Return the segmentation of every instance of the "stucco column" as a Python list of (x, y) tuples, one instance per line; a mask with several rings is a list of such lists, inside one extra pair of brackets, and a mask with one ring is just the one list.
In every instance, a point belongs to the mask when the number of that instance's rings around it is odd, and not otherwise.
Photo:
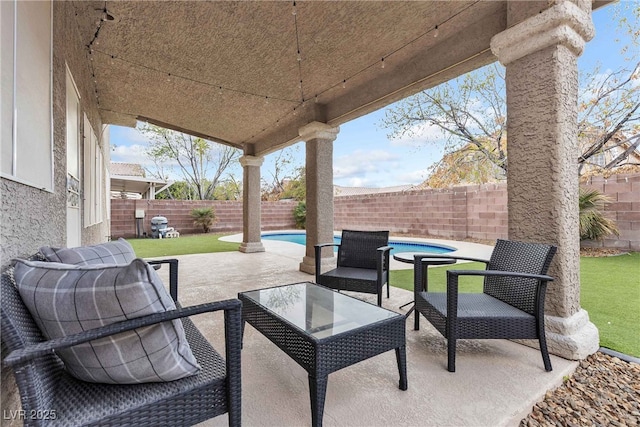
[(240, 158), (240, 163), (243, 167), (243, 241), (238, 249), (244, 253), (261, 252), (265, 250), (261, 240), (261, 207), (260, 190), (261, 186), (260, 177), (260, 168), (264, 160), (263, 157), (245, 155)]
[[(315, 274), (315, 260), (314, 245), (320, 243), (328, 243), (333, 242), (333, 218), (334, 214), (333, 195), (333, 143), (340, 129), (320, 122), (313, 122), (299, 129), (299, 134), (306, 144), (306, 254), (300, 264), (299, 270), (311, 274)], [(333, 250), (327, 249), (322, 252), (322, 265), (332, 264), (333, 256)]]
[(594, 36), (590, 1), (579, 0), (575, 2), (562, 1), (494, 36), (491, 42), (492, 51), (506, 67), (508, 158), (508, 231), (510, 239), (555, 244), (559, 248), (548, 273), (556, 279), (548, 286), (545, 318), (549, 350), (556, 355), (571, 359), (581, 359), (596, 351), (599, 345), (598, 329), (589, 321), (587, 312), (580, 307), (578, 204), (579, 181), (577, 160), (579, 155), (577, 135), (577, 98), (578, 90), (577, 57), (582, 53), (585, 43)]

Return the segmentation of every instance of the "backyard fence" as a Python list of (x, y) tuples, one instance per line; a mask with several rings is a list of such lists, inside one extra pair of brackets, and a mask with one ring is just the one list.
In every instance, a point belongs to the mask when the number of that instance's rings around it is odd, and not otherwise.
[[(433, 189), (352, 196), (339, 196), (334, 198), (334, 228), (338, 230), (345, 229), (388, 230), (393, 234), (403, 234), (419, 236), (432, 236), (448, 239), (459, 239), (472, 238), (484, 240), (491, 240), (508, 237), (507, 184), (483, 184), (440, 189)], [(242, 230), (242, 201), (183, 201), (161, 200), (132, 200), (112, 199), (111, 204), (111, 237), (133, 237), (137, 234), (134, 216), (136, 209), (145, 209), (144, 226), (148, 232), (150, 218), (157, 215), (166, 216), (170, 226), (185, 234), (201, 232), (190, 217), (190, 211), (195, 208), (214, 207), (218, 220), (211, 231), (216, 233), (227, 232), (238, 232)], [(586, 246), (600, 246), (640, 251), (640, 174), (612, 176), (608, 178), (596, 177), (590, 179), (585, 186), (594, 188), (606, 194), (612, 202), (606, 209), (607, 215), (615, 220), (620, 230), (620, 237), (610, 236), (602, 242), (582, 242)], [(295, 229), (293, 210), (298, 202), (288, 201), (262, 202), (261, 221), (263, 230)]]
[(591, 178), (584, 186), (595, 189), (608, 196), (611, 202), (605, 210), (608, 217), (615, 220), (620, 232), (620, 237), (609, 236), (602, 242), (595, 241), (583, 242), (583, 246), (627, 249), (640, 252), (640, 174), (630, 174), (628, 175), (616, 175), (608, 178), (596, 177)]
[[(226, 233), (243, 231), (243, 210), (242, 201), (193, 201), (171, 200), (119, 199), (111, 199), (111, 238), (123, 237), (128, 238), (136, 236), (136, 229), (135, 210), (144, 210), (143, 229), (150, 235), (150, 221), (153, 216), (163, 216), (167, 218), (169, 227), (173, 227), (182, 234), (202, 233), (202, 227), (195, 225), (189, 212), (196, 208), (213, 208), (216, 215), (216, 221), (210, 229), (210, 233)], [(292, 212), (298, 202), (286, 200), (288, 201), (262, 202), (261, 211), (261, 222), (263, 230), (295, 229), (295, 223)]]

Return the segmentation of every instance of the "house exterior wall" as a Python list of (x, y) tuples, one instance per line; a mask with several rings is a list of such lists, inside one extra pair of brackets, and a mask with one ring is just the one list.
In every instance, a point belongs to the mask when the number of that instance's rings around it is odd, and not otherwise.
[[(65, 246), (66, 242), (66, 63), (72, 73), (80, 95), (80, 101), (83, 112), (87, 115), (97, 133), (102, 129), (91, 72), (84, 48), (87, 42), (79, 39), (71, 2), (54, 2), (53, 13), (53, 146), (54, 172), (54, 191), (50, 192), (31, 187), (8, 179), (0, 178), (0, 189), (2, 197), (1, 212), (3, 226), (0, 230), (3, 263), (17, 256), (32, 254), (42, 245)], [(104, 241), (109, 233), (109, 225), (105, 214), (103, 223), (82, 229), (82, 243), (87, 244)], [(107, 140), (102, 144), (104, 157), (109, 159), (109, 144)], [(106, 199), (102, 201), (105, 213), (107, 208)], [(106, 190), (106, 178), (103, 183)]]
[[(52, 81), (53, 153), (54, 183), (52, 192), (42, 190), (8, 179), (0, 178), (0, 211), (2, 222), (0, 233), (2, 265), (7, 264), (12, 258), (34, 254), (42, 245), (66, 246), (66, 172), (67, 168), (66, 135), (66, 66), (71, 71), (79, 92), (82, 111), (87, 115), (97, 133), (102, 129), (90, 67), (84, 48), (87, 42), (79, 37), (74, 19), (73, 4), (66, 2), (53, 2), (53, 48)], [(10, 369), (2, 369), (1, 388), (2, 408), (18, 410), (20, 406), (18, 392)], [(109, 232), (109, 225), (106, 213), (104, 222), (81, 230), (81, 240), (84, 245), (104, 241)], [(1, 426), (23, 425), (20, 420), (10, 420), (2, 419)], [(109, 144), (107, 140), (102, 144), (104, 158), (109, 159)], [(106, 199), (102, 201), (105, 213), (107, 208)], [(6, 356), (3, 345), (2, 358)], [(105, 190), (103, 194), (108, 194), (104, 180)], [(79, 158), (83, 159), (82, 151)]]

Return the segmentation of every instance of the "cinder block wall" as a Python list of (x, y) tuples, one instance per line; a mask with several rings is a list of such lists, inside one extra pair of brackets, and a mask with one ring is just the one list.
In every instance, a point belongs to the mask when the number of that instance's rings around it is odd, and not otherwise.
[(620, 232), (620, 237), (610, 236), (602, 241), (594, 241), (582, 242), (583, 246), (627, 249), (634, 251), (640, 251), (640, 174), (633, 175), (618, 175), (607, 178), (595, 177), (591, 178), (584, 186), (595, 189), (607, 195), (612, 202), (606, 207), (605, 211), (609, 217), (615, 220)]
[(502, 184), (463, 186), (447, 189), (431, 189), (398, 193), (387, 193), (370, 195), (335, 197), (334, 220), (336, 229), (388, 229), (393, 233), (423, 236), (428, 235), (451, 239), (475, 238), (491, 240), (507, 236), (507, 200), (506, 185)]
[[(190, 213), (194, 208), (213, 207), (217, 220), (209, 232), (220, 233), (237, 232), (242, 231), (242, 201), (190, 201), (168, 200), (137, 200), (111, 199), (111, 238), (123, 237), (128, 238), (136, 236), (136, 228), (135, 211), (141, 209), (145, 211), (145, 217), (143, 221), (143, 231), (150, 233), (150, 221), (153, 216), (163, 216), (167, 218), (169, 227), (173, 227), (182, 234), (190, 234), (201, 233), (202, 229), (194, 225)], [(276, 202), (262, 202), (262, 230), (295, 229), (295, 222), (293, 216), (293, 210), (298, 203), (294, 201), (280, 201)]]
[[(356, 196), (339, 196), (334, 199), (334, 229), (339, 230), (345, 229), (388, 230), (392, 233), (422, 236), (428, 235), (449, 239), (471, 238), (489, 240), (508, 237), (507, 184), (484, 184), (456, 187), (441, 190), (433, 189), (395, 193), (387, 193)], [(242, 201), (207, 201), (127, 200), (113, 199), (112, 203), (111, 232), (112, 237), (132, 237), (136, 235), (134, 213), (136, 209), (144, 209), (146, 213), (144, 223), (145, 231), (150, 232), (150, 218), (157, 215), (167, 216), (170, 226), (185, 234), (202, 232), (195, 227), (189, 213), (193, 208), (213, 206), (218, 218), (212, 232), (238, 232), (242, 230)], [(584, 186), (595, 188), (604, 193), (613, 201), (605, 210), (617, 223), (620, 230), (620, 237), (612, 236), (601, 242), (582, 242), (583, 246), (617, 248), (638, 251), (640, 247), (640, 174), (615, 176), (607, 179), (595, 177)], [(262, 230), (295, 229), (293, 211), (298, 202), (290, 201), (262, 202)]]
[[(423, 236), (428, 235), (451, 239), (472, 238), (490, 240), (508, 237), (508, 206), (507, 187), (505, 183), (463, 186), (440, 190), (432, 189), (408, 192), (336, 197), (334, 204), (334, 228), (338, 230), (345, 229), (388, 229), (393, 233)], [(620, 237), (612, 235), (602, 241), (590, 241), (582, 242), (583, 246), (625, 249), (635, 251), (640, 251), (640, 174), (616, 175), (609, 178), (593, 178), (582, 186), (595, 188), (609, 197), (611, 202), (605, 209), (606, 214), (616, 221), (620, 231)]]

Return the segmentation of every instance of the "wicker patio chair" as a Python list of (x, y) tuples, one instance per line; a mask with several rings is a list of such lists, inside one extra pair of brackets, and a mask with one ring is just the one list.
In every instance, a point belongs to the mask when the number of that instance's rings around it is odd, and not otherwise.
[[(237, 426), (241, 425), (241, 302), (236, 299), (209, 303), (183, 308), (176, 302), (177, 309), (168, 312), (152, 314), (61, 338), (46, 341), (23, 302), (16, 288), (12, 266), (3, 267), (1, 279), (1, 327), (3, 346), (9, 353), (3, 364), (12, 368), (20, 393), (22, 408), (21, 416), (26, 426), (68, 426), (77, 425), (124, 426), (189, 426), (228, 412), (229, 425)], [(78, 380), (67, 373), (55, 350), (74, 346), (81, 343), (173, 319), (181, 319), (191, 349), (202, 369), (198, 374), (174, 381), (126, 385), (98, 384)], [(224, 310), (225, 344), (225, 358), (217, 353), (188, 318), (193, 315)], [(172, 283), (172, 296), (177, 294), (177, 260), (174, 271), (176, 278)], [(45, 260), (40, 256), (33, 256), (31, 260)]]
[[(388, 246), (388, 231), (363, 231), (343, 230), (341, 244), (329, 243), (315, 245), (316, 283), (320, 284), (333, 289), (377, 294), (377, 305), (382, 306), (382, 287), (387, 284), (387, 298), (389, 298), (389, 263), (391, 247)], [(321, 274), (321, 248), (338, 245), (337, 267)]]
[[(486, 270), (447, 270), (447, 293), (439, 293), (422, 291), (422, 275), (427, 273), (419, 262), (414, 263), (415, 274), (414, 295), (416, 304), (415, 330), (419, 330), (419, 314), (423, 315), (447, 340), (448, 348), (448, 370), (455, 373), (456, 339), (538, 339), (544, 365), (546, 371), (551, 371), (552, 367), (547, 349), (544, 325), (544, 306), (546, 286), (553, 278), (546, 275), (552, 259), (556, 251), (556, 247), (547, 245), (503, 240), (498, 240), (489, 261), (451, 256), (447, 254), (441, 257), (486, 262)], [(460, 276), (484, 276), (483, 293), (458, 293), (458, 285)], [(425, 257), (434, 258), (434, 254), (425, 254)]]

